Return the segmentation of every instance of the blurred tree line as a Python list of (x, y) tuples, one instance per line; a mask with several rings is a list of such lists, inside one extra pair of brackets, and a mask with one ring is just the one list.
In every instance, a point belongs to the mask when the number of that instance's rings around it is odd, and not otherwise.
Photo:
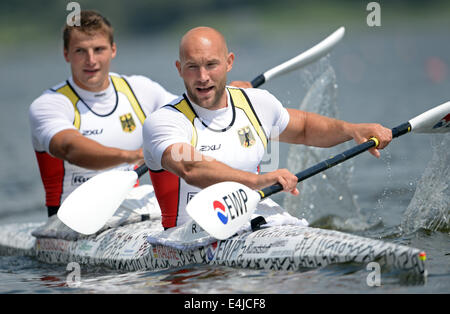
[[(317, 12), (325, 12), (338, 8), (345, 10), (348, 6), (364, 14), (366, 6), (371, 1), (359, 0), (342, 0), (338, 1), (326, 0), (317, 1), (309, 0), (147, 0), (77, 0), (82, 9), (94, 9), (102, 13), (112, 22), (113, 26), (123, 34), (130, 33), (136, 35), (163, 32), (177, 25), (182, 25), (186, 20), (193, 21), (197, 18), (211, 15), (213, 19), (221, 14), (227, 14), (231, 17), (233, 12), (250, 11), (255, 14), (262, 13), (267, 20), (275, 21), (279, 13), (280, 20), (286, 17), (286, 11), (294, 20), (298, 13), (298, 21), (305, 17), (306, 12), (314, 7)], [(18, 37), (27, 40), (49, 37), (59, 33), (70, 11), (65, 10), (70, 0), (1, 0), (0, 5), (0, 41), (4, 43), (17, 41)], [(424, 7), (440, 10), (441, 6), (449, 1), (439, 0), (384, 0), (379, 2), (382, 8), (386, 6), (395, 7), (400, 13), (405, 10), (419, 12), (423, 12)], [(445, 8), (449, 8), (448, 3)]]
[[(125, 32), (131, 32), (135, 34), (142, 34), (163, 31), (181, 22), (187, 17), (194, 18), (198, 15), (245, 8), (256, 8), (267, 5), (272, 0), (187, 0), (152, 0), (148, 1), (142, 0), (76, 0), (80, 5), (81, 9), (94, 9), (106, 16), (112, 23), (115, 28)], [(45, 32), (54, 32), (55, 29), (60, 30), (70, 12), (65, 9), (70, 0), (13, 0), (1, 0), (0, 5), (0, 33), (7, 31), (16, 32), (26, 36), (27, 33), (37, 33), (42, 32), (41, 36), (45, 36)]]

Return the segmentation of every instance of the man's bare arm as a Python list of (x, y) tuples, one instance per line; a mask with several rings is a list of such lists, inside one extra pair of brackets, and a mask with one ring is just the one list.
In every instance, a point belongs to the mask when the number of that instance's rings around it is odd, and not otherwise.
[(123, 163), (138, 163), (142, 161), (143, 157), (142, 149), (134, 150), (125, 150), (104, 146), (95, 141), (81, 135), (78, 131), (70, 129), (71, 130), (64, 130), (54, 135), (50, 142), (50, 153), (54, 156), (81, 167), (94, 170), (98, 170), (105, 169), (119, 165)]
[(178, 143), (169, 146), (164, 152), (162, 158), (162, 164), (163, 168), (177, 175), (185, 180), (188, 184), (196, 186), (200, 188), (204, 188), (217, 183), (227, 181), (232, 181), (241, 183), (253, 189), (261, 189), (276, 183), (280, 183), (285, 191), (288, 191), (296, 195), (299, 191), (296, 189), (297, 181), (297, 177), (285, 169), (280, 169), (267, 173), (261, 175), (232, 168), (225, 164), (202, 154), (189, 144), (183, 143)]
[[(379, 124), (371, 123), (363, 123), (355, 124), (313, 113), (292, 109), (287, 109), (290, 116), (290, 120), (287, 127), (279, 136), (279, 140), (283, 142), (299, 144), (320, 147), (331, 147), (349, 140), (353, 138), (358, 144), (362, 143), (368, 140), (372, 137), (376, 137), (380, 143), (378, 147), (380, 149), (386, 147), (392, 139), (392, 133), (390, 129), (384, 127)], [(379, 150), (374, 148), (369, 151), (376, 157), (380, 156)]]

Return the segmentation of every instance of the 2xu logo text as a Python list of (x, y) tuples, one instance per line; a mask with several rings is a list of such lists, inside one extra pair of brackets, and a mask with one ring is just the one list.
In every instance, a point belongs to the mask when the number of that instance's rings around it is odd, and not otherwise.
[(242, 188), (236, 191), (226, 195), (222, 197), (222, 201), (217, 201), (217, 200), (213, 202), (213, 207), (216, 212), (218, 217), (223, 224), (227, 224), (229, 220), (233, 220), (242, 215), (247, 213), (247, 205), (248, 197), (246, 193)]
[(211, 145), (201, 145), (199, 149), (199, 151), (205, 152), (206, 151), (215, 151), (220, 149), (221, 148), (221, 144), (217, 145), (218, 144), (215, 144)]
[(101, 129), (84, 130), (82, 130), (82, 135), (84, 136), (99, 135), (103, 133), (103, 128)]

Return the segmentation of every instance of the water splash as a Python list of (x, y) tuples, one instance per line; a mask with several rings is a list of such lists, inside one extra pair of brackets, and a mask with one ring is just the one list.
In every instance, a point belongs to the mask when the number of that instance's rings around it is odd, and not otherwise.
[[(286, 195), (284, 201), (284, 207), (293, 215), (307, 219), (311, 224), (319, 227), (346, 230), (363, 230), (369, 226), (362, 217), (354, 196), (349, 187), (349, 183), (353, 170), (353, 162), (349, 160), (344, 163), (327, 170), (322, 173), (310, 178), (299, 184), (300, 196), (296, 197)], [(302, 71), (302, 79), (308, 91), (299, 108), (300, 110), (312, 112), (331, 117), (338, 118), (339, 112), (337, 104), (337, 87), (335, 72), (328, 59), (324, 58), (317, 63)], [(319, 148), (300, 145), (292, 145), (289, 150), (288, 159), (288, 169), (305, 169), (350, 147), (350, 143), (348, 142), (332, 148)]]
[(385, 204), (384, 206), (385, 201), (390, 199), (392, 196), (392, 190), (387, 187), (392, 183), (392, 166), (391, 164), (392, 156), (388, 149), (387, 148), (381, 156), (381, 159), (384, 163), (387, 170), (387, 176), (384, 188), (383, 189), (381, 196), (377, 199), (377, 204), (376, 209), (379, 210), (384, 210), (385, 208)]
[(450, 232), (450, 153), (447, 151), (450, 144), (450, 135), (442, 134), (444, 135), (433, 135), (432, 142), (433, 156), (426, 168), (423, 175), (418, 184), (414, 195), (404, 214), (401, 229), (406, 233), (412, 233), (422, 228), (431, 231), (435, 231)]

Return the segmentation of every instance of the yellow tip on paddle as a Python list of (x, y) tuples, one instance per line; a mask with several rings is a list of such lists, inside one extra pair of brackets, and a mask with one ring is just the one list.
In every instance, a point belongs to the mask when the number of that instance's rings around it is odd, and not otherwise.
[(420, 260), (425, 261), (426, 259), (426, 253), (424, 252), (420, 252), (419, 254), (419, 258)]

